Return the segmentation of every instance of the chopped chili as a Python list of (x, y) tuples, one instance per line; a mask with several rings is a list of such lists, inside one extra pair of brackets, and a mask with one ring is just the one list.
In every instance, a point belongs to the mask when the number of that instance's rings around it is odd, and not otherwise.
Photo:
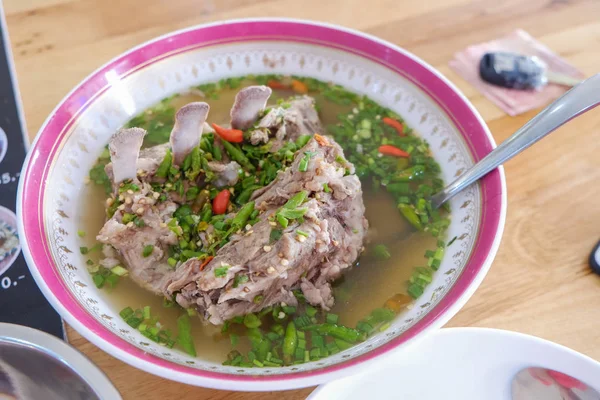
[(270, 80), (267, 82), (267, 86), (273, 89), (277, 89), (282, 90), (288, 89), (290, 88), (286, 85), (278, 81), (274, 80)]
[(212, 210), (214, 215), (224, 214), (226, 211), (228, 206), (231, 193), (226, 188), (217, 194), (213, 201), (213, 205)]
[(217, 134), (224, 140), (228, 142), (235, 143), (241, 143), (243, 140), (243, 133), (241, 130), (224, 128), (218, 125), (213, 123), (212, 126)]
[(404, 132), (404, 128), (402, 124), (398, 121), (394, 119), (388, 117), (384, 117), (382, 120), (383, 123), (395, 129), (399, 135), (400, 136), (405, 136)]
[(402, 157), (407, 158), (411, 155), (409, 153), (394, 146), (390, 145), (381, 145), (378, 150), (380, 154), (387, 155), (397, 157)]
[(304, 83), (298, 80), (293, 80), (291, 86), (293, 91), (300, 94), (307, 94), (309, 90), (307, 85)]
[(210, 263), (214, 257), (215, 256), (209, 256), (205, 258), (199, 268), (200, 272), (201, 271), (205, 268), (208, 263)]

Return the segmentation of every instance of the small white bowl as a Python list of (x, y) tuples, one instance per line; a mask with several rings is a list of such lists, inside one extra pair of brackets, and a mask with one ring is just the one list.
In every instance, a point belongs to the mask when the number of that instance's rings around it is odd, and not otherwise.
[(348, 350), (318, 361), (290, 367), (249, 369), (225, 366), (197, 358), (147, 342), (141, 334), (129, 327), (99, 293), (85, 267), (85, 259), (78, 253), (77, 222), (84, 210), (80, 198), (85, 177), (111, 135), (130, 118), (163, 98), (196, 85), (234, 76), (271, 73), (301, 75), (338, 83), (351, 90), (366, 95), (399, 114), (430, 143), (433, 155), (441, 165), (444, 179), (447, 183), (492, 150), (495, 144), (484, 122), (466, 98), (443, 76), (413, 55), (391, 44), (371, 36), (341, 27), (305, 21), (276, 19), (253, 19), (221, 22), (191, 28), (166, 35), (144, 44), (116, 58), (89, 76), (69, 94), (51, 114), (39, 132), (23, 168), (17, 202), (23, 251), (34, 277), (45, 295), (66, 321), (85, 337), (110, 354), (138, 368), (171, 379), (191, 384), (223, 389), (252, 390), (280, 390), (314, 385), (356, 372), (395, 349), (399, 349), (443, 325), (460, 309), (482, 281), (497, 251), (503, 228), (506, 209), (505, 181), (502, 169), (497, 170), (452, 200), (453, 215), (448, 235), (459, 238), (449, 249), (432, 283), (410, 311), (398, 317), (389, 329)]
[(56, 337), (44, 332), (24, 326), (4, 323), (0, 323), (0, 360), (3, 364), (0, 368), (2, 380), (10, 385), (14, 391), (15, 398), (24, 399), (55, 399), (60, 398), (69, 399), (82, 398), (120, 400), (121, 396), (103, 372), (86, 357), (68, 344)]
[(537, 337), (509, 331), (484, 328), (447, 328), (436, 332), (401, 354), (396, 354), (374, 368), (352, 377), (322, 385), (309, 396), (308, 400), (353, 400), (375, 398), (379, 400), (394, 399), (415, 399), (426, 400), (449, 399), (472, 400), (512, 400), (511, 390), (513, 378), (524, 368), (539, 367), (565, 373), (600, 392), (600, 363), (571, 349)]

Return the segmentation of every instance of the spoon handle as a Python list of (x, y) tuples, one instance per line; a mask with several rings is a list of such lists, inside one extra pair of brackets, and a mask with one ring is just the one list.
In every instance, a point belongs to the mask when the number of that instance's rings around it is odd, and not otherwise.
[(596, 74), (574, 87), (552, 103), (524, 125), (516, 132), (444, 189), (431, 197), (432, 207), (437, 208), (462, 190), (488, 173), (535, 143), (570, 120), (600, 104), (600, 74)]

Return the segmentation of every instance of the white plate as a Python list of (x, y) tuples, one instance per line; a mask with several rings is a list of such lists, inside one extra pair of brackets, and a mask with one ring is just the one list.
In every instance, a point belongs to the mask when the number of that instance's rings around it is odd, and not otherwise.
[(523, 368), (534, 366), (547, 368), (566, 373), (600, 391), (600, 363), (569, 348), (532, 336), (507, 331), (483, 328), (448, 328), (439, 331), (406, 350), (392, 355), (376, 367), (357, 375), (320, 386), (309, 396), (308, 400), (399, 399), (437, 400), (442, 399), (479, 400), (511, 400), (510, 387), (513, 376)]

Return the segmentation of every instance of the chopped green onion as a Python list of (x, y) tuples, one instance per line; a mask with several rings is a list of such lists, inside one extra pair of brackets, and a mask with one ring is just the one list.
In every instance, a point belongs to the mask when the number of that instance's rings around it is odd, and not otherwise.
[(311, 135), (303, 135), (297, 138), (295, 143), (298, 148), (302, 148), (303, 147), (309, 142), (312, 137)]
[(391, 310), (387, 308), (375, 308), (371, 313), (369, 317), (370, 320), (375, 323), (386, 322), (392, 321), (395, 317), (395, 313)]
[(298, 219), (304, 216), (308, 210), (307, 208), (299, 208), (293, 209), (281, 208), (277, 213), (277, 218), (281, 217), (292, 220)]
[(285, 332), (285, 330), (282, 325), (278, 324), (274, 324), (271, 328), (273, 331), (274, 332), (278, 334), (279, 336), (283, 336)]
[(127, 308), (122, 309), (119, 314), (123, 319), (126, 319), (130, 317), (134, 314), (134, 310), (130, 307), (125, 307)]
[(290, 209), (294, 209), (298, 207), (305, 201), (308, 196), (308, 192), (306, 191), (300, 191), (295, 195), (288, 200), (284, 205), (283, 208)]
[(443, 258), (444, 252), (444, 248), (442, 247), (438, 247), (436, 250), (433, 258), (437, 260), (441, 260)]
[(312, 335), (311, 339), (313, 347), (316, 347), (321, 348), (325, 346), (325, 342), (323, 336), (316, 335)]
[(245, 169), (252, 172), (256, 170), (254, 166), (239, 147), (231, 143), (224, 140), (219, 141), (223, 146), (231, 158), (233, 160), (237, 162)]
[(278, 229), (272, 229), (270, 233), (270, 242), (272, 243), (277, 241), (282, 237), (283, 233), (283, 231)]
[(196, 352), (193, 340), (190, 316), (187, 314), (182, 314), (177, 320), (178, 332), (178, 336), (177, 340), (178, 344), (182, 347), (184, 351), (190, 355), (196, 358)]
[(314, 360), (320, 358), (321, 354), (320, 349), (315, 347), (316, 348), (311, 349), (310, 354), (310, 358)]
[(388, 329), (391, 325), (389, 322), (387, 323), (385, 323), (380, 326), (379, 329), (380, 332), (383, 332)]
[(264, 367), (264, 364), (257, 359), (252, 360), (253, 364), (259, 367)]
[(130, 213), (124, 213), (122, 217), (122, 223), (126, 225), (126, 224), (133, 221), (135, 217), (135, 215)]
[(111, 268), (111, 272), (116, 275), (119, 276), (124, 276), (128, 274), (128, 270), (119, 265), (115, 266), (116, 267)]
[(335, 341), (326, 344), (326, 347), (330, 355), (331, 354), (335, 354), (339, 352), (340, 350), (335, 342)]
[(198, 195), (200, 191), (200, 188), (196, 186), (193, 186), (188, 189), (186, 193), (186, 200), (189, 201), (194, 200)]
[(288, 226), (289, 222), (289, 220), (285, 217), (278, 213), (276, 216), (277, 220), (282, 227), (285, 228)]
[(297, 347), (294, 352), (294, 359), (297, 361), (303, 362), (304, 358), (304, 353), (305, 349), (298, 347)]
[(380, 244), (375, 246), (374, 250), (373, 250), (376, 257), (383, 260), (386, 260), (391, 258), (391, 254), (389, 250), (386, 245)]
[[(302, 349), (302, 350), (306, 349), (306, 340), (304, 339), (298, 339), (298, 349)], [(296, 332), (298, 333), (301, 331)]]
[(152, 245), (145, 245), (142, 252), (143, 257), (147, 257), (151, 255), (152, 254), (154, 250), (154, 246)]
[(410, 206), (406, 204), (400, 204), (399, 203), (398, 208), (404, 216), (413, 226), (419, 230), (423, 230), (423, 227), (420, 220), (413, 207)]
[(99, 274), (94, 274), (92, 277), (92, 279), (94, 283), (97, 288), (102, 288), (104, 284), (105, 280), (104, 276), (103, 276)]
[(328, 323), (317, 326), (317, 331), (322, 334), (324, 334), (353, 343), (355, 343), (361, 340), (363, 336), (358, 330), (352, 329), (344, 326)]
[(87, 247), (80, 247), (80, 251), (82, 255), (99, 250), (101, 250), (103, 246), (102, 243), (99, 243), (94, 246), (88, 249)]
[(220, 277), (225, 277), (227, 274), (227, 272), (230, 267), (229, 265), (222, 265), (221, 267), (215, 268), (214, 273), (215, 277), (222, 278)]
[(287, 326), (284, 340), (283, 345), (283, 350), (284, 360), (289, 364), (292, 360), (292, 356), (295, 355), (296, 349), (298, 344), (297, 333), (296, 328), (294, 322), (289, 322)]
[(409, 285), (408, 290), (407, 290), (409, 295), (415, 299), (416, 299), (423, 294), (424, 290), (425, 289), (421, 286), (415, 283)]
[(278, 363), (280, 364), (274, 362), (265, 360), (265, 361), (261, 362), (265, 365), (263, 366), (274, 367), (279, 367), (283, 364), (282, 363)]
[(338, 338), (334, 339), (334, 342), (341, 351), (351, 348), (349, 347), (352, 347), (352, 344), (341, 339), (336, 339)]
[(337, 324), (339, 317), (337, 314), (329, 313), (326, 316), (326, 322), (333, 324)]
[(371, 331), (372, 333), (373, 327), (368, 323), (363, 321), (359, 321), (356, 326), (356, 329), (367, 334), (369, 334)]
[(254, 314), (250, 313), (245, 315), (243, 321), (244, 325), (248, 328), (258, 328), (262, 324), (259, 318)]
[(318, 310), (315, 308), (311, 306), (306, 306), (305, 313), (310, 317), (314, 317), (317, 313)]
[(253, 301), (255, 304), (259, 304), (263, 302), (264, 296), (262, 295), (258, 295), (254, 297)]
[(155, 174), (157, 177), (166, 178), (170, 170), (172, 163), (172, 161), (173, 157), (170, 149), (167, 149), (167, 151), (163, 160), (159, 166)]
[(246, 275), (236, 275), (234, 279), (233, 288), (236, 288), (241, 284), (245, 283), (249, 281), (249, 277)]
[(295, 313), (296, 311), (296, 307), (290, 306), (282, 306), (282, 309), (285, 314), (290, 315)]
[(239, 229), (243, 228), (246, 224), (247, 221), (254, 210), (255, 204), (254, 202), (249, 202), (244, 205), (238, 212), (234, 218), (231, 221), (230, 225)]
[(179, 207), (173, 214), (174, 217), (181, 220), (181, 219), (192, 214), (192, 210), (190, 206), (186, 204)]
[(305, 155), (300, 161), (298, 166), (298, 170), (301, 172), (306, 172), (308, 169), (308, 164), (310, 159), (309, 157)]

